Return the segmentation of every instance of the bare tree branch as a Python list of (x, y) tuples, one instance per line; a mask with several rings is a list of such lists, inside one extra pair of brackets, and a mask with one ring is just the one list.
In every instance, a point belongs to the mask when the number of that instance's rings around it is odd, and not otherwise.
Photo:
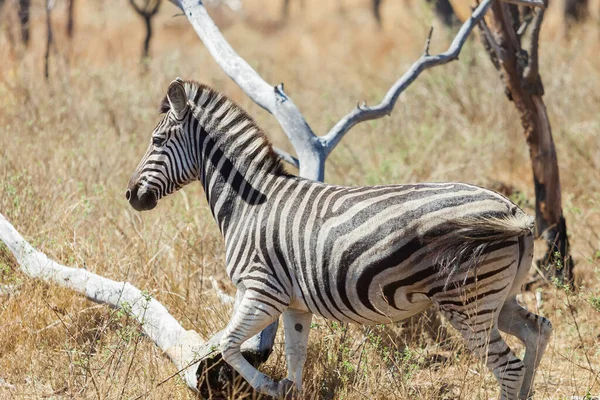
[[(165, 351), (178, 368), (182, 368), (195, 359), (199, 359), (196, 355), (205, 343), (196, 332), (185, 330), (174, 317), (170, 315), (164, 306), (147, 294), (127, 282), (116, 282), (90, 272), (84, 269), (74, 268), (61, 265), (35, 249), (20, 235), (4, 216), (0, 214), (0, 238), (12, 252), (24, 273), (31, 277), (53, 282), (57, 285), (71, 289), (86, 296), (90, 300), (117, 308), (126, 308), (139, 323), (144, 331), (156, 344), (161, 350)], [(196, 368), (182, 371), (182, 377), (190, 387), (196, 389)]]
[(217, 63), (230, 78), (235, 81), (254, 102), (275, 116), (298, 154), (300, 161), (300, 175), (317, 180), (324, 180), (324, 170), (320, 165), (308, 162), (309, 159), (319, 159), (323, 158), (317, 138), (299, 110), (285, 93), (282, 84), (274, 87), (263, 80), (257, 72), (242, 58), (235, 51), (225, 39), (209, 15), (201, 1), (197, 0), (170, 0), (184, 12), (194, 29)]
[(147, 59), (149, 55), (150, 42), (152, 37), (152, 19), (158, 12), (161, 4), (161, 0), (145, 0), (143, 8), (136, 3), (136, 0), (129, 0), (130, 4), (134, 10), (144, 21), (146, 28), (146, 34), (143, 46), (141, 59), (143, 61)]
[(324, 136), (320, 138), (328, 154), (332, 150), (349, 130), (355, 125), (361, 122), (380, 118), (391, 113), (400, 94), (425, 70), (457, 59), (464, 44), (468, 36), (483, 17), (492, 4), (494, 0), (484, 0), (474, 11), (462, 26), (446, 52), (433, 56), (425, 54), (415, 62), (407, 72), (392, 86), (384, 97), (380, 104), (372, 107), (357, 107), (343, 118)]
[(433, 24), (430, 28), (429, 32), (425, 45), (423, 54), (424, 56), (428, 56), (430, 55), (429, 52), (431, 40), (433, 33)]
[[(16, 259), (22, 272), (30, 277), (44, 280), (75, 291), (95, 302), (126, 310), (141, 326), (146, 335), (169, 357), (176, 367), (180, 375), (190, 389), (198, 392), (200, 383), (212, 379), (210, 376), (198, 376), (201, 361), (220, 351), (219, 344), (222, 332), (217, 333), (208, 341), (204, 341), (196, 331), (184, 329), (159, 301), (127, 282), (116, 282), (83, 269), (70, 267), (60, 264), (35, 249), (22, 237), (4, 216), (0, 213), (0, 241), (4, 242)], [(257, 338), (255, 337), (241, 347), (246, 358), (256, 357), (254, 350)], [(218, 375), (219, 371), (213, 365), (211, 373)], [(206, 367), (201, 371), (208, 374)]]
[(482, 39), (487, 52), (490, 54), (491, 59), (496, 69), (500, 69), (500, 63), (503, 59), (502, 50), (496, 41), (487, 24), (485, 20), (480, 20), (480, 28), (483, 32), (483, 37)]
[(278, 148), (274, 148), (275, 153), (284, 161), (297, 168), (301, 167), (300, 166), (300, 163), (298, 159), (292, 156), (288, 153)]

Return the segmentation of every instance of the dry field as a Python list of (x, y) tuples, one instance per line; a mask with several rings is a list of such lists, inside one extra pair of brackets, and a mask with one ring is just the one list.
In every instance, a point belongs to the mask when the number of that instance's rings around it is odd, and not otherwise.
[[(168, 83), (176, 76), (202, 81), (228, 94), (250, 112), (278, 146), (292, 151), (274, 118), (254, 104), (219, 69), (183, 17), (173, 17), (179, 10), (165, 2), (155, 23), (155, 36), (145, 74), (139, 64), (143, 25), (124, 0), (78, 0), (75, 39), (70, 43), (64, 35), (65, 4), (58, 0), (54, 15), (57, 42), (51, 56), (50, 82), (43, 79), (44, 15), (41, 0), (33, 1), (32, 44), (26, 51), (19, 44), (13, 1), (6, 1), (0, 22), (0, 211), (35, 246), (63, 264), (81, 267), (116, 280), (130, 282), (155, 296), (187, 327), (208, 337), (225, 326), (231, 309), (220, 305), (207, 277), (216, 276), (233, 293), (223, 269), (224, 247), (198, 183), (162, 201), (156, 210), (140, 215), (125, 200), (126, 183), (145, 149), (157, 118), (157, 108)], [(455, 180), (488, 186), (501, 182), (515, 188), (513, 198), (532, 214), (534, 198), (529, 158), (517, 112), (505, 96), (498, 77), (477, 39), (467, 42), (459, 61), (425, 73), (401, 98), (391, 117), (355, 126), (328, 160), (326, 181), (348, 185)], [(600, 27), (597, 9), (589, 22), (565, 36), (560, 19), (560, 3), (552, 6), (542, 32), (541, 71), (559, 158), (564, 206), (576, 268), (576, 292), (549, 284), (533, 287), (522, 299), (532, 310), (536, 309), (535, 292), (540, 291), (543, 301), (537, 312), (551, 319), (556, 329), (536, 379), (536, 399), (570, 399), (574, 396), (600, 395), (600, 56)], [(297, 3), (287, 24), (279, 21), (280, 1), (244, 1), (244, 18), (227, 11), (211, 11), (233, 46), (270, 83), (284, 82), (288, 93), (320, 135), (360, 100), (374, 103), (421, 53), (433, 13), (419, 0), (384, 2), (384, 30), (378, 31), (370, 14), (368, 0), (306, 1), (303, 10)], [(0, 285), (15, 290), (0, 294), (0, 399), (43, 398), (118, 399), (122, 398), (191, 399), (193, 395), (178, 378), (168, 359), (143, 335), (126, 313), (99, 306), (74, 293), (24, 276), (4, 246), (0, 246)], [(430, 321), (420, 317), (398, 325), (363, 327), (314, 319), (304, 380), (307, 399), (488, 399), (496, 397), (497, 384), (485, 367), (466, 352), (456, 332), (435, 317)], [(277, 377), (285, 376), (282, 335), (263, 370)], [(446, 48), (451, 35), (440, 28), (435, 31), (432, 51)], [(519, 354), (524, 349), (513, 337), (509, 342)]]

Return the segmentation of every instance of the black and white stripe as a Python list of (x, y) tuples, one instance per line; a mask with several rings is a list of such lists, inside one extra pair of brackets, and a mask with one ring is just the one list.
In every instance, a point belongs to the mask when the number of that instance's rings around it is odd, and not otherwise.
[[(239, 350), (241, 344), (284, 313), (289, 376), (299, 390), (311, 315), (362, 324), (375, 324), (400, 321), (434, 304), (463, 336), (472, 350), (484, 357), (501, 384), (502, 399), (525, 398), (530, 392), (534, 373), (551, 331), (550, 322), (527, 312), (516, 304), (515, 298), (531, 264), (533, 248), (532, 219), (504, 196), (476, 186), (460, 183), (434, 183), (360, 187), (335, 186), (303, 179), (286, 173), (265, 135), (244, 111), (220, 93), (200, 84), (175, 80), (160, 107), (165, 114), (153, 133), (152, 143), (129, 183), (128, 198), (135, 208), (141, 210), (153, 208), (159, 199), (195, 180), (200, 180), (214, 217), (225, 239), (227, 272), (242, 294), (222, 342), (223, 357), (260, 392), (281, 397), (291, 384), (287, 380), (277, 383), (257, 371), (243, 359)], [(522, 362), (510, 350), (500, 335), (499, 329), (518, 336), (527, 346), (526, 358)]]

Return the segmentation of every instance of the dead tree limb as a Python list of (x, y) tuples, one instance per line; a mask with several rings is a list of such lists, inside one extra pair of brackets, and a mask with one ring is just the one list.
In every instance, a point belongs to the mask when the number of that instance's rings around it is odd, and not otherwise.
[[(86, 269), (69, 267), (58, 263), (32, 247), (16, 230), (4, 216), (0, 213), (0, 240), (5, 243), (14, 256), (22, 272), (32, 278), (44, 280), (75, 291), (98, 303), (104, 304), (127, 311), (138, 322), (145, 333), (171, 360), (187, 386), (196, 392), (205, 392), (208, 385), (215, 387), (222, 385), (217, 369), (212, 368), (212, 365), (206, 365), (201, 369), (207, 373), (203, 376), (197, 376), (202, 360), (210, 359), (211, 354), (219, 351), (220, 332), (208, 341), (204, 341), (196, 331), (184, 329), (159, 301), (153, 298), (148, 292), (142, 291), (127, 282), (117, 282), (90, 272)], [(244, 355), (249, 358), (253, 356), (247, 350), (256, 344), (251, 343), (242, 346)]]
[[(341, 120), (324, 136), (317, 136), (293, 102), (287, 95), (282, 84), (274, 87), (263, 80), (251, 66), (235, 52), (219, 31), (201, 2), (197, 0), (171, 0), (182, 9), (196, 32), (215, 60), (227, 75), (236, 82), (253, 101), (272, 114), (277, 119), (298, 155), (298, 163), (300, 176), (315, 180), (324, 181), (325, 160), (347, 131), (359, 122), (375, 119), (390, 114), (398, 97), (416, 78), (423, 70), (455, 60), (467, 37), (491, 5), (493, 0), (486, 0), (478, 7), (462, 26), (448, 51), (438, 55), (421, 57), (406, 74), (397, 81), (388, 92), (381, 103), (374, 107), (358, 107)], [(289, 161), (292, 159), (286, 156), (284, 160)]]
[(149, 55), (150, 44), (152, 37), (152, 20), (154, 16), (158, 13), (160, 6), (162, 0), (144, 0), (142, 5), (137, 4), (136, 0), (129, 0), (130, 3), (135, 12), (144, 20), (146, 30), (146, 34), (143, 45), (141, 59), (143, 61), (147, 59)]
[(546, 240), (548, 246), (544, 259), (537, 261), (545, 266), (550, 266), (549, 275), (560, 277), (571, 283), (573, 278), (573, 262), (568, 255), (569, 249), (566, 222), (563, 216), (558, 162), (549, 119), (543, 99), (544, 90), (539, 72), (539, 35), (544, 15), (544, 9), (538, 9), (531, 23), (531, 33), (523, 49), (521, 42), (524, 30), (515, 28), (521, 26), (521, 21), (515, 20), (519, 15), (517, 7), (497, 1), (493, 6), (490, 15), (490, 29), (482, 21), (481, 25), (483, 32), (482, 39), (493, 63), (499, 71), (508, 97), (515, 105), (519, 113), (531, 159), (536, 199), (536, 232)]

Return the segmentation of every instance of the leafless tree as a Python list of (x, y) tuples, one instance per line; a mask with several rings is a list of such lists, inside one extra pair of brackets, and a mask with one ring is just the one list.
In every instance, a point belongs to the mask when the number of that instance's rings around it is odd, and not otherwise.
[(75, 0), (68, 0), (67, 17), (66, 33), (69, 38), (73, 38), (74, 32), (74, 14)]
[(52, 10), (54, 6), (54, 0), (45, 0), (46, 22), (46, 48), (44, 57), (45, 61), (44, 75), (46, 80), (50, 79), (49, 78), (49, 71), (50, 53), (53, 42), (53, 35), (51, 15)]
[(147, 59), (149, 55), (149, 51), (150, 43), (152, 36), (152, 20), (154, 16), (158, 13), (160, 6), (162, 0), (128, 0), (135, 11), (144, 21), (146, 29), (146, 34), (143, 46), (141, 59), (143, 60)]
[[(569, 257), (569, 248), (566, 223), (562, 210), (562, 204), (558, 162), (550, 124), (543, 98), (544, 90), (539, 70), (539, 37), (545, 10), (538, 9), (531, 20), (522, 18), (516, 6), (497, 1), (492, 7), (489, 28), (484, 21), (480, 24), (483, 31), (483, 42), (494, 65), (499, 72), (508, 97), (515, 105), (520, 115), (526, 141), (530, 151), (536, 200), (536, 232), (546, 240), (548, 246), (544, 259), (537, 261), (543, 266), (561, 266), (557, 269), (551, 268), (548, 275), (555, 274), (569, 282), (573, 280), (573, 262)], [(529, 26), (531, 31), (523, 48), (522, 44)]]
[[(496, 0), (483, 0), (462, 26), (446, 52), (435, 55), (428, 54), (432, 31), (429, 33), (422, 56), (392, 85), (379, 104), (369, 107), (365, 104), (359, 105), (342, 118), (325, 135), (317, 136), (298, 109), (284, 91), (283, 84), (273, 86), (262, 79), (252, 67), (233, 50), (214, 23), (201, 2), (197, 0), (173, 0), (180, 7), (215, 60), (228, 76), (234, 80), (250, 98), (274, 116), (282, 127), (297, 154), (297, 158), (281, 150), (277, 152), (284, 160), (299, 168), (299, 175), (310, 179), (323, 181), (326, 158), (350, 129), (358, 123), (383, 117), (391, 113), (399, 96), (424, 70), (456, 60), (468, 36)], [(56, 263), (29, 245), (6, 219), (0, 214), (0, 238), (15, 256), (22, 270), (29, 276), (49, 280), (82, 293), (94, 301), (118, 307), (128, 304), (133, 317), (137, 319), (146, 333), (172, 360), (185, 382), (191, 389), (201, 392), (206, 386), (223, 385), (222, 376), (230, 376), (220, 359), (218, 344), (222, 333), (218, 333), (205, 342), (195, 331), (186, 331), (158, 301), (128, 283), (115, 282), (82, 269), (72, 268)], [(265, 360), (272, 348), (277, 327), (275, 323), (243, 345), (243, 352), (255, 364)], [(539, 0), (504, 0), (538, 6), (544, 6)]]
[(22, 42), (27, 46), (29, 43), (29, 28), (30, 12), (31, 0), (18, 0), (18, 13), (19, 19), (21, 26), (21, 34)]

